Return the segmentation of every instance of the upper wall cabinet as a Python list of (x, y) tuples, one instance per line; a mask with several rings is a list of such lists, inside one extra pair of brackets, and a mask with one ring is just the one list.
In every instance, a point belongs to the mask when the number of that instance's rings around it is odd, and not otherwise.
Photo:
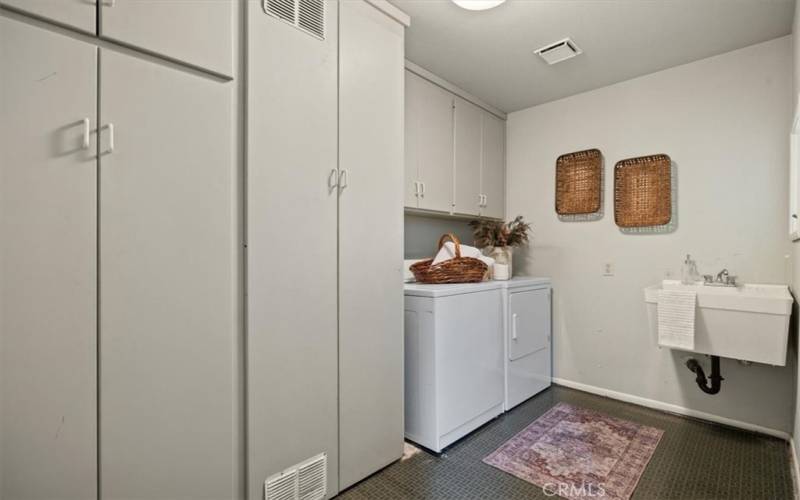
[(453, 214), (504, 218), (505, 196), (505, 121), (469, 101), (406, 69), (405, 134), (405, 207)]
[(466, 215), (477, 215), (494, 218), (503, 218), (505, 205), (505, 122), (494, 115), (460, 98), (456, 98), (455, 107), (455, 196), (454, 213)]
[(447, 212), (451, 212), (453, 203), (453, 95), (432, 83), (406, 70), (405, 78), (405, 207)]
[(96, 6), (93, 1), (85, 0), (0, 0), (0, 5), (11, 7), (46, 19), (90, 33), (94, 33), (96, 29)]
[[(233, 1), (184, 0), (114, 0), (98, 1), (100, 8), (100, 36), (228, 76), (232, 76), (233, 26)], [(60, 2), (83, 1), (87, 0), (53, 0)]]

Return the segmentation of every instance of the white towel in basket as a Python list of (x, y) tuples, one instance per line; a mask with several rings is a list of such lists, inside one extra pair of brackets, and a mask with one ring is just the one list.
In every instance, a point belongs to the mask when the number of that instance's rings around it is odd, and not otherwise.
[[(470, 257), (478, 259), (484, 262), (491, 269), (494, 264), (494, 259), (483, 255), (480, 250), (474, 247), (462, 244), (460, 247), (462, 257)], [(447, 260), (455, 258), (455, 243), (447, 241), (444, 244), (435, 257), (431, 265), (436, 265)]]
[(696, 291), (676, 290), (661, 290), (658, 297), (657, 311), (658, 323), (658, 342), (660, 346), (672, 348), (694, 350), (695, 318), (697, 295)]

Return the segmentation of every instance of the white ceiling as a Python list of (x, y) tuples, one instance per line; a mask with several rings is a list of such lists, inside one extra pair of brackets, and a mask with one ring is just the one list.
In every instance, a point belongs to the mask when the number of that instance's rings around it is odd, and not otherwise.
[[(389, 0), (412, 17), (406, 40), (406, 55), (408, 59), (504, 111), (514, 111), (782, 36), (790, 34), (795, 0), (509, 0), (499, 7), (486, 11), (470, 11), (459, 8), (449, 0)], [(533, 54), (533, 50), (569, 36), (585, 51), (582, 55), (550, 67)]]

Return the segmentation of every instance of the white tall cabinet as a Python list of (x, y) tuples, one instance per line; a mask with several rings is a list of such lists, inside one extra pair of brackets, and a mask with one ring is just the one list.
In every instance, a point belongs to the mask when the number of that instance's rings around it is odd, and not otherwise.
[(2, 385), (0, 499), (92, 499), (235, 498), (240, 490), (238, 365), (237, 314), (235, 143), (233, 132), (234, 84), (87, 43), (20, 21), (0, 16), (2, 99), (2, 161), (0, 165), (0, 273), (0, 341)]
[(355, 0), (343, 2), (325, 1), (325, 34), (321, 40), (264, 11), (261, 1), (248, 3), (247, 264), (247, 304), (248, 498), (262, 499), (266, 480), (322, 453), (327, 459), (327, 497), (333, 495), (403, 456), (402, 278), (403, 249), (403, 72), (404, 30), (392, 5)]

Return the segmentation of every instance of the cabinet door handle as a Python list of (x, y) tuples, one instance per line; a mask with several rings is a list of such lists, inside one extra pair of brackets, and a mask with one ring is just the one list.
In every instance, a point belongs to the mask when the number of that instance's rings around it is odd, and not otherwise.
[(82, 122), (83, 124), (83, 132), (82, 145), (82, 149), (89, 149), (90, 145), (90, 118), (84, 118)]
[(335, 169), (331, 169), (328, 179), (328, 187), (329, 191), (333, 191), (335, 187), (336, 188), (338, 184), (338, 174), (337, 169), (333, 168)]
[(420, 182), (421, 188), (420, 196), (424, 198), (425, 194), (425, 184), (424, 182)]
[(483, 206), (485, 209), (488, 205), (488, 196), (484, 194), (483, 197)]
[(518, 336), (517, 333), (517, 322), (518, 316), (516, 313), (512, 314), (512, 337), (511, 335), (512, 340), (516, 341)]
[(107, 129), (109, 134), (108, 143), (108, 148), (101, 154), (110, 154), (114, 152), (115, 146), (115, 142), (114, 125), (113, 123), (109, 123), (101, 128), (102, 129)]
[(339, 178), (338, 183), (339, 191), (342, 192), (348, 185), (348, 170), (346, 169), (342, 169), (339, 174)]
[(414, 181), (414, 193), (415, 197), (419, 197), (420, 193), (420, 190), (419, 181)]

